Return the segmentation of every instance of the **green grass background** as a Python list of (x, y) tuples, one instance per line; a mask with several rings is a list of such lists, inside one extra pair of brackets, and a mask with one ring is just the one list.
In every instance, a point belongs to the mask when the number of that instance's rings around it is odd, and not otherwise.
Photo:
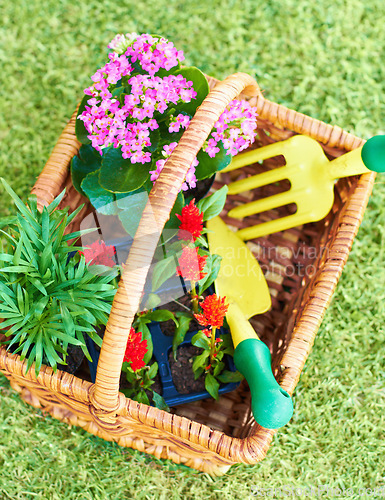
[[(90, 0), (14, 0), (0, 3), (0, 56), (1, 78), (0, 107), (0, 175), (7, 179), (19, 195), (26, 195), (36, 178), (95, 69), (105, 61), (105, 47), (115, 34), (133, 31), (163, 34), (185, 52), (187, 62), (220, 79), (235, 71), (245, 71), (256, 77), (267, 98), (367, 138), (385, 130), (384, 1), (380, 0), (241, 0), (189, 0), (102, 1)], [(295, 413), (291, 422), (277, 434), (265, 460), (254, 466), (235, 465), (226, 476), (218, 479), (111, 444), (58, 422), (21, 402), (4, 377), (0, 378), (0, 499), (210, 499), (255, 498), (252, 488), (324, 486), (352, 488), (354, 492), (347, 498), (359, 498), (359, 488), (377, 488), (385, 484), (384, 460), (385, 396), (384, 369), (385, 349), (384, 262), (385, 194), (383, 177), (379, 176), (365, 217), (331, 306), (327, 313), (294, 395)], [(10, 211), (9, 197), (0, 196), (0, 216)], [(338, 498), (329, 489), (328, 498)], [(360, 498), (373, 498), (369, 492)]]

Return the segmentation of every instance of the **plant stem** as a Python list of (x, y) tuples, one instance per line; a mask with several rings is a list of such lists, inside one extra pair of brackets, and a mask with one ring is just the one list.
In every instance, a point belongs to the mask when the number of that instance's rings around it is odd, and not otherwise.
[(214, 360), (215, 346), (216, 346), (215, 342), (216, 338), (216, 327), (212, 327), (211, 335), (210, 354), (210, 364), (212, 364)]
[(196, 290), (196, 285), (194, 281), (191, 281), (191, 294), (193, 311), (196, 315), (199, 312), (198, 307), (198, 296)]

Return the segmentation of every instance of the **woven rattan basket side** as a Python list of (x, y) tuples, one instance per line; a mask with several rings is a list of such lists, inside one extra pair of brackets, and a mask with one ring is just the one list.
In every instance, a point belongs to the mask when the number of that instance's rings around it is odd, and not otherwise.
[[(56, 418), (81, 427), (105, 439), (152, 454), (159, 458), (166, 458), (212, 474), (222, 474), (235, 462), (254, 464), (265, 456), (274, 433), (257, 425), (250, 415), (250, 399), (246, 384), (218, 401), (205, 401), (182, 406), (169, 413), (126, 399), (119, 391), (120, 368), (130, 325), (135, 312), (154, 245), (149, 235), (163, 227), (188, 167), (222, 109), (246, 87), (259, 115), (258, 139), (253, 147), (284, 139), (296, 133), (306, 134), (320, 141), (331, 158), (362, 145), (362, 141), (338, 128), (330, 126), (264, 99), (251, 78), (238, 73), (218, 86), (216, 80), (210, 78), (210, 87), (217, 87), (206, 99), (165, 167), (150, 196), (152, 208), (156, 215), (156, 229), (150, 225), (155, 223), (144, 214), (123, 275), (104, 338), (96, 384), (59, 371), (55, 374), (49, 367), (43, 367), (36, 379), (33, 369), (26, 375), (26, 362), (21, 362), (19, 356), (8, 353), (3, 346), (0, 350), (0, 368), (25, 401), (49, 412)], [(272, 295), (273, 306), (271, 311), (252, 320), (254, 325), (271, 350), (277, 378), (289, 393), (293, 392), (356, 235), (374, 182), (374, 173), (339, 181), (336, 186), (334, 206), (327, 218), (319, 222), (249, 242), (249, 246), (259, 259), (266, 275)], [(70, 160), (79, 148), (74, 132), (75, 114), (62, 134), (33, 190), (42, 205), (49, 203), (66, 185), (67, 191), (62, 203), (74, 208), (84, 201), (72, 186), (68, 169)], [(280, 157), (243, 169), (242, 175), (247, 175), (251, 168), (265, 170), (282, 164)], [(229, 197), (223, 216), (230, 225), (238, 224), (226, 216), (226, 211), (244, 200), (240, 196)], [(285, 189), (285, 185), (268, 187), (249, 195), (254, 197), (274, 194), (270, 190)], [(214, 189), (229, 181), (231, 173), (217, 176)], [(282, 215), (280, 209), (261, 215), (267, 219)], [(299, 273), (300, 264), (309, 270), (305, 274)], [(83, 215), (91, 208), (86, 204)]]

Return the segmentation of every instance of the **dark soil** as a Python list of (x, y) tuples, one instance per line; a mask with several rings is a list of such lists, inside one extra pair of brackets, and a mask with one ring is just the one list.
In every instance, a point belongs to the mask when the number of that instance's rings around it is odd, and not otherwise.
[(195, 380), (192, 366), (194, 357), (202, 352), (202, 349), (192, 345), (183, 345), (179, 347), (178, 346), (176, 362), (171, 351), (169, 355), (169, 362), (173, 381), (177, 391), (181, 394), (187, 394), (195, 392), (201, 392), (205, 390), (204, 379), (204, 375)]
[[(68, 353), (66, 361), (66, 365), (62, 364), (58, 364), (57, 367), (59, 370), (64, 371), (71, 374), (75, 374), (81, 365), (85, 357), (83, 351), (79, 346), (69, 345), (67, 349), (67, 353)], [(18, 344), (14, 344), (8, 349), (11, 353), (15, 352), (19, 346)], [(26, 358), (28, 360), (28, 356), (32, 348), (32, 345), (27, 353)]]
[(58, 369), (66, 372), (71, 374), (75, 374), (81, 365), (84, 358), (84, 354), (82, 350), (79, 346), (75, 346), (69, 345), (67, 351), (66, 365), (58, 364)]

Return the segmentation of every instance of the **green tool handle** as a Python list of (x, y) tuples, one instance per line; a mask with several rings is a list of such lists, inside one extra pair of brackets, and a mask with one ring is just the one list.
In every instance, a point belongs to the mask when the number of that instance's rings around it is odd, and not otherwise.
[(247, 338), (237, 345), (234, 354), (234, 361), (237, 368), (244, 376), (250, 386), (252, 412), (257, 423), (265, 428), (272, 429), (276, 429), (288, 423), (292, 416), (293, 412), (293, 403), (289, 394), (279, 386), (272, 373), (270, 352), (266, 344), (256, 338)]

